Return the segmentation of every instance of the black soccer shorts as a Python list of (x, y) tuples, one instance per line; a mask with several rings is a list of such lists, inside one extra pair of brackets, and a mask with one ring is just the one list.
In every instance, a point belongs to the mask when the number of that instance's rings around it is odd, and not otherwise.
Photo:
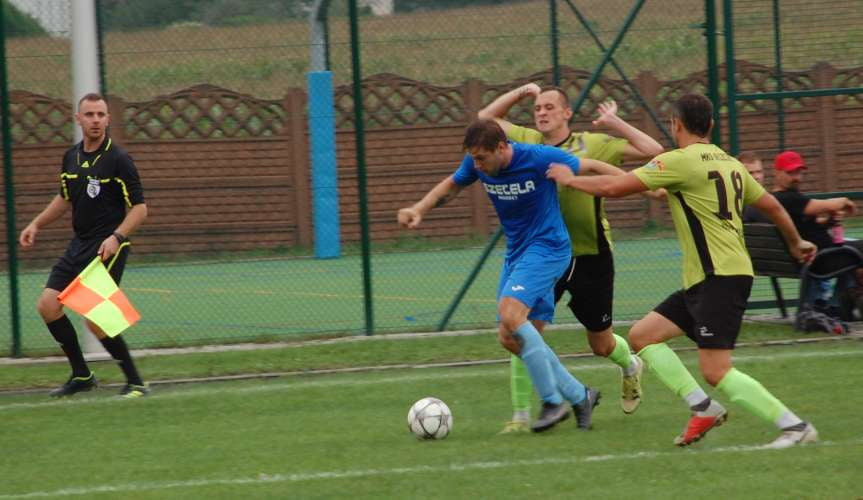
[(555, 286), (555, 304), (559, 302), (565, 291), (570, 292), (570, 299), (567, 305), (578, 320), (590, 332), (601, 332), (612, 326), (612, 317), (614, 270), (613, 254), (608, 251), (595, 255), (584, 255), (573, 257), (566, 272), (557, 282)]
[[(75, 237), (70, 242), (66, 250), (53, 267), (47, 281), (46, 288), (61, 291), (65, 289), (96, 256), (99, 247), (105, 238), (100, 238), (88, 240), (81, 240)], [(116, 254), (103, 263), (107, 268), (110, 264), (109, 274), (119, 286), (130, 249), (130, 244), (123, 244)]]
[(734, 276), (709, 276), (699, 283), (686, 290), (677, 290), (653, 310), (676, 324), (701, 349), (733, 349), (737, 340), (753, 282), (753, 276), (736, 275)]

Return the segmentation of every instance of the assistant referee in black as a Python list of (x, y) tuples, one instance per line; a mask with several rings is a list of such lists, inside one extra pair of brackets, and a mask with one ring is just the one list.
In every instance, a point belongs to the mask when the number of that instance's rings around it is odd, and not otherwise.
[[(65, 153), (60, 174), (60, 191), (20, 234), (20, 244), (25, 250), (34, 246), (39, 230), (63, 216), (71, 207), (74, 236), (64, 253), (52, 269), (45, 288), (36, 306), (51, 334), (66, 354), (73, 372), (65, 384), (49, 393), (55, 397), (69, 396), (97, 387), (97, 379), (86, 363), (74, 328), (57, 297), (98, 254), (114, 279), (119, 285), (130, 248), (129, 235), (142, 224), (147, 215), (142, 186), (136, 167), (128, 153), (113, 143), (107, 132), (110, 118), (106, 101), (100, 94), (90, 93), (80, 99), (75, 117), (83, 132), (83, 140)], [(122, 336), (109, 337), (95, 324), (85, 319), (88, 329), (96, 335), (109, 354), (117, 361), (128, 382), (119, 395), (125, 398), (145, 396), (150, 390), (140, 377)]]

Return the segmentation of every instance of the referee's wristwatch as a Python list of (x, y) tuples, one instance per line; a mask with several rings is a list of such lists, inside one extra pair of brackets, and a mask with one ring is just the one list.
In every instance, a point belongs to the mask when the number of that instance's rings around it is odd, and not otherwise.
[(115, 232), (112, 234), (118, 242), (120, 244), (122, 244), (129, 240), (128, 239), (128, 238), (122, 234), (118, 232)]

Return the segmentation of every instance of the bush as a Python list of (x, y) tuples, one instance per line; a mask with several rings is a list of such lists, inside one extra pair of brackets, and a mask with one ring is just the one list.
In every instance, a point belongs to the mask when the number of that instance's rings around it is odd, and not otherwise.
[(527, 0), (437, 0), (433, 3), (426, 0), (395, 0), (394, 9), (396, 13), (404, 13), (422, 11), (440, 10), (488, 5), (496, 5)]
[(184, 23), (197, 22), (211, 26), (237, 25), (261, 23), (281, 19), (306, 17), (310, 0), (154, 0), (103, 0), (103, 14), (106, 21), (105, 29), (112, 31), (130, 31), (144, 29), (160, 28)]
[(3, 14), (4, 23), (3, 24), (4, 32), (8, 38), (17, 37), (43, 36), (47, 34), (45, 30), (36, 19), (20, 10), (6, 0), (2, 0)]

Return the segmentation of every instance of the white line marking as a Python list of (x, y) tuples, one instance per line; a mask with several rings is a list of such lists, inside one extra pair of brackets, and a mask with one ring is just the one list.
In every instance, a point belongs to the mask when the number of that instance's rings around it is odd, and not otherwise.
[[(410, 467), (321, 471), (281, 474), (264, 474), (248, 477), (205, 479), (193, 479), (182, 481), (157, 481), (70, 488), (48, 491), (37, 491), (15, 494), (0, 494), (0, 499), (19, 499), (64, 496), (79, 496), (100, 493), (110, 493), (133, 492), (225, 485), (252, 485), (272, 483), (291, 483), (324, 480), (332, 480), (382, 476), (435, 473), (456, 473), (477, 470), (487, 470), (517, 467), (538, 467), (552, 465), (569, 465), (583, 463), (652, 459), (695, 454), (766, 452), (783, 452), (779, 450), (769, 450), (762, 445), (752, 446), (741, 445), (707, 449), (693, 449), (670, 451), (646, 451), (630, 453), (597, 455), (564, 458), (556, 457), (527, 460), (472, 462), (439, 466), (427, 465)], [(841, 442), (823, 441), (805, 447), (854, 446), (863, 444), (863, 438)]]
[[(258, 393), (325, 387), (351, 387), (382, 384), (426, 381), (430, 379), (427, 373), (417, 374), (412, 373), (376, 379), (362, 380), (340, 378), (336, 380), (324, 380), (294, 379), (289, 381), (242, 387), (226, 386), (216, 386), (184, 390), (154, 391), (147, 399), (202, 397), (214, 395)], [(33, 402), (13, 403), (0, 405), (0, 413), (15, 410), (47, 407), (95, 404), (130, 404), (126, 400), (110, 397), (79, 397), (78, 398)], [(857, 356), (863, 355), (863, 348), (845, 351), (836, 350), (824, 351), (775, 353), (770, 355), (758, 354), (735, 356), (733, 360), (737, 363), (772, 361), (799, 358)], [(509, 371), (508, 366), (496, 365), (491, 369), (462, 369), (436, 375), (434, 380), (468, 378), (494, 376), (500, 376)], [(614, 364), (591, 358), (590, 364), (568, 362), (564, 364), (574, 371), (576, 375), (584, 371), (618, 369)], [(416, 369), (439, 368), (440, 364), (414, 366), (406, 365), (397, 365), (392, 368)], [(694, 360), (684, 363), (688, 366), (693, 366), (698, 362)], [(295, 375), (303, 374), (291, 372)]]

